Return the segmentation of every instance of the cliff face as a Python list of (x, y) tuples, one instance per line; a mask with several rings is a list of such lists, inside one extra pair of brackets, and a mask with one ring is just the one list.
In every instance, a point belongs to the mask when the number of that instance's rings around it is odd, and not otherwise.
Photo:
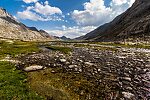
[(150, 0), (136, 0), (132, 7), (128, 9), (128, 10), (117, 17), (111, 22), (103, 25), (99, 27), (95, 30), (89, 33), (84, 36), (80, 37), (79, 39), (87, 40), (100, 41), (113, 41), (126, 39), (133, 38), (145, 39), (145, 41), (146, 41), (150, 40)]
[(33, 30), (30, 28), (19, 22), (12, 16), (8, 13), (7, 13), (5, 9), (1, 8), (0, 9), (0, 38), (13, 39), (15, 39), (27, 41), (38, 41), (49, 40), (51, 39), (51, 35), (50, 37), (46, 36), (49, 34), (45, 34), (45, 31), (44, 33), (37, 30)]

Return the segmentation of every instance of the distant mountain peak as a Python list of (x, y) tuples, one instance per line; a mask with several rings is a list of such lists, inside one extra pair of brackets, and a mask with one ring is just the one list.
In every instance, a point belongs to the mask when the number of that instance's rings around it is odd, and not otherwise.
[(67, 36), (64, 36), (60, 37), (60, 39), (65, 40), (70, 40), (72, 39), (65, 37)]

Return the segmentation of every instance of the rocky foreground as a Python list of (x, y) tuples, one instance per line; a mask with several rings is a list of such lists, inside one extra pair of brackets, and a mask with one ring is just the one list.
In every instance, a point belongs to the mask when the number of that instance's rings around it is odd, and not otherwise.
[[(93, 85), (89, 86), (84, 86), (89, 88), (91, 89), (87, 89), (83, 87), (77, 91), (79, 91), (80, 98), (84, 100), (98, 100), (102, 99), (107, 100), (149, 100), (150, 98), (150, 54), (149, 49), (139, 49), (141, 50), (135, 49), (123, 48), (119, 47), (114, 49), (108, 49), (101, 47), (97, 48), (96, 46), (84, 47), (76, 47), (72, 45), (68, 45), (73, 49), (72, 53), (66, 54), (63, 53), (58, 51), (53, 51), (46, 48), (42, 47), (42, 51), (38, 53), (29, 54), (21, 57), (19, 57), (19, 64), (17, 64), (17, 67), (26, 71), (31, 71), (41, 69), (52, 68), (54, 69), (50, 72), (53, 73), (70, 73), (76, 75), (80, 74), (88, 81)], [(66, 46), (68, 44), (62, 44), (63, 46), (65, 45)], [(58, 68), (61, 70), (54, 70)], [(76, 92), (76, 89), (72, 90)]]

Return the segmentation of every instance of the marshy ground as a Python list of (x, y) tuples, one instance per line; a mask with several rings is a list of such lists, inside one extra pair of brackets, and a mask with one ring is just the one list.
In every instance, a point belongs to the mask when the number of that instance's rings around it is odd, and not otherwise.
[(76, 42), (63, 42), (55, 41), (57, 42), (38, 43), (34, 42), (8, 41), (1, 41), (0, 44), (0, 100), (10, 100), (8, 99), (17, 100), (149, 100), (150, 98), (150, 44), (139, 44), (135, 45), (110, 43)]

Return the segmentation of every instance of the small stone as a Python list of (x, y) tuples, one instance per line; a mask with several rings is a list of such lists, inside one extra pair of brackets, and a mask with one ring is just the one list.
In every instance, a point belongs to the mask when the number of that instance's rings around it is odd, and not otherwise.
[(84, 91), (82, 90), (81, 89), (80, 95), (84, 95)]
[(82, 69), (79, 69), (79, 72), (82, 72)]
[(76, 71), (78, 71), (78, 68), (73, 69)]
[(83, 62), (83, 60), (79, 59), (76, 60), (79, 62)]
[(56, 56), (56, 58), (59, 58), (59, 56)]
[(54, 67), (56, 67), (56, 64), (53, 64)]
[(123, 77), (122, 79), (126, 80), (127, 81), (131, 81), (131, 78), (129, 77)]
[(95, 57), (95, 59), (99, 59), (101, 57), (96, 56), (98, 57)]
[(98, 72), (102, 71), (100, 70), (102, 69), (98, 69)]
[(66, 62), (66, 64), (70, 64), (70, 62)]
[(76, 65), (70, 65), (67, 67), (72, 68), (74, 68), (78, 66)]
[(24, 71), (30, 72), (28, 71), (34, 71), (39, 70), (45, 68), (43, 66), (37, 65), (34, 65), (24, 68)]
[(85, 62), (86, 65), (93, 66), (94, 64), (89, 62)]
[(126, 87), (127, 90), (132, 90), (132, 88), (130, 87)]
[(63, 54), (59, 54), (59, 56), (63, 56)]
[(51, 72), (52, 73), (56, 73), (53, 69)]
[(128, 99), (130, 99), (134, 97), (134, 94), (133, 94), (129, 92), (122, 92), (123, 96)]
[(60, 59), (60, 62), (65, 63), (66, 61), (66, 59)]

